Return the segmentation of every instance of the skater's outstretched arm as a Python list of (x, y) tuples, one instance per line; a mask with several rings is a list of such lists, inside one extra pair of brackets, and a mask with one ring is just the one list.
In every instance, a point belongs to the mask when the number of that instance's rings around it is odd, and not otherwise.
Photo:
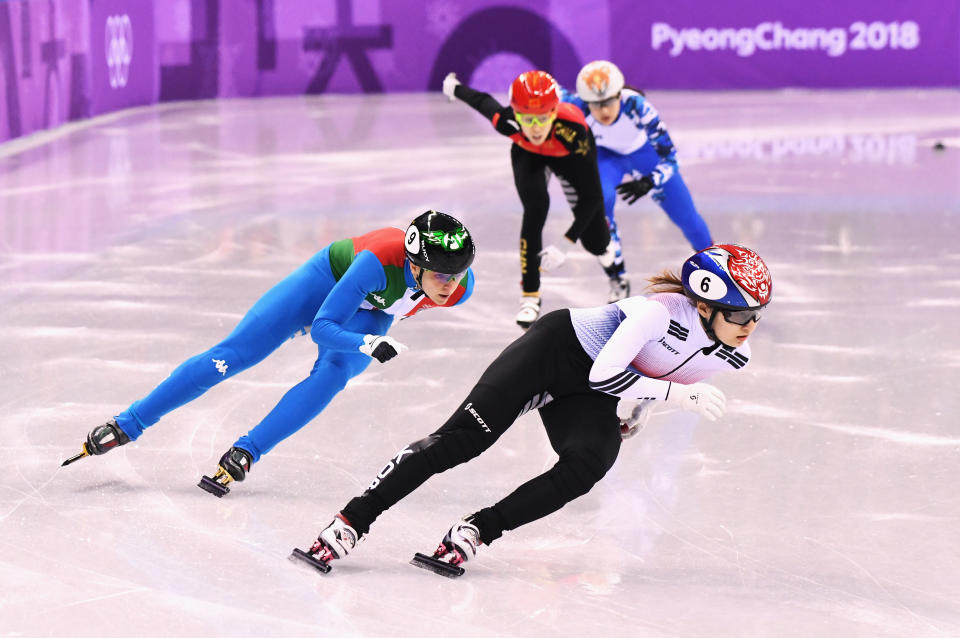
[(463, 101), (480, 113), (491, 122), (496, 130), (503, 135), (510, 137), (520, 133), (521, 129), (514, 116), (513, 107), (501, 105), (497, 100), (487, 93), (476, 90), (457, 81), (450, 92), (457, 98)]
[[(493, 121), (496, 116), (507, 109), (488, 93), (475, 90), (468, 86), (457, 81), (452, 91), (453, 95), (473, 108), (483, 115), (487, 119)], [(520, 129), (516, 129), (512, 132), (516, 132)]]

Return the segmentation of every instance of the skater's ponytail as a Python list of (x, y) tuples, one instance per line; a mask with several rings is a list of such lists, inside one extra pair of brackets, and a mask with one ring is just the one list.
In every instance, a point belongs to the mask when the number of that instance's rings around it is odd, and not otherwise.
[(677, 293), (687, 295), (679, 275), (670, 270), (664, 270), (658, 274), (647, 278), (648, 283), (646, 289), (652, 293)]

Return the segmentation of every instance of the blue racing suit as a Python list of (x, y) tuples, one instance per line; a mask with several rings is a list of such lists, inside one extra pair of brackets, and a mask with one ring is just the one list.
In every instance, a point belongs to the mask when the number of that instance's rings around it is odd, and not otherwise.
[(619, 259), (621, 255), (620, 237), (614, 215), (614, 207), (617, 195), (616, 188), (626, 175), (638, 179), (646, 175), (653, 183), (652, 197), (684, 235), (695, 251), (712, 245), (711, 235), (706, 223), (697, 211), (689, 191), (678, 170), (675, 147), (656, 110), (646, 98), (636, 91), (626, 88), (621, 91), (619, 116), (611, 125), (602, 125), (591, 115), (587, 102), (562, 88), (562, 99), (581, 108), (594, 135), (597, 147), (599, 171), (604, 199), (605, 212)]
[[(329, 245), (263, 295), (224, 340), (208, 350), (185, 361), (144, 398), (136, 401), (115, 418), (118, 424), (133, 441), (168, 412), (196, 398), (215, 385), (256, 364), (297, 334), (309, 334), (318, 347), (318, 356), (308, 376), (290, 389), (260, 423), (233, 444), (249, 452), (254, 462), (318, 415), (351, 378), (363, 372), (372, 358), (358, 350), (366, 334), (384, 335), (395, 319), (408, 317), (425, 308), (437, 306), (420, 290), (413, 276), (403, 248), (404, 231), (389, 227)], [(475, 277), (469, 269), (445, 306), (459, 305), (471, 296)]]

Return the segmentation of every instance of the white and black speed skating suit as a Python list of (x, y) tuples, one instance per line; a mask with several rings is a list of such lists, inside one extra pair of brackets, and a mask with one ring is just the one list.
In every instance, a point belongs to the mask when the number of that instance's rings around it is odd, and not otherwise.
[(666, 399), (674, 383), (688, 384), (702, 380), (718, 371), (741, 369), (750, 359), (749, 345), (734, 348), (717, 343), (706, 334), (693, 302), (682, 294), (661, 293), (646, 297), (633, 297), (602, 307), (553, 311), (536, 322), (529, 331), (509, 345), (489, 366), (463, 402), (439, 430), (401, 450), (362, 495), (351, 500), (340, 513), (361, 535), (367, 532), (374, 519), (435, 474), (472, 459), (491, 446), (524, 411), (537, 407), (552, 445), (560, 458), (552, 468), (522, 485), (493, 506), (482, 509), (471, 517), (487, 545), (505, 532), (552, 513), (590, 490), (613, 465), (622, 442), (616, 408), (619, 399)]

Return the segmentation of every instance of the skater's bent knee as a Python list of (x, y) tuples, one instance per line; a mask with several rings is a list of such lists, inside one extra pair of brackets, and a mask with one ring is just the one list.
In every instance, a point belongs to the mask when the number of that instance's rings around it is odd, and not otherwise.
[(471, 432), (439, 434), (436, 433), (412, 443), (408, 446), (412, 451), (423, 454), (433, 472), (441, 472), (472, 459), (481, 453), (487, 446), (482, 445)]
[(427, 437), (423, 438), (412, 443), (407, 446), (412, 452), (420, 452), (425, 450), (437, 441), (440, 436), (436, 434), (432, 434)]
[(568, 453), (563, 455), (553, 470), (555, 483), (568, 500), (584, 495), (591, 490), (593, 486), (603, 478), (612, 465), (612, 460), (608, 460), (589, 453)]

